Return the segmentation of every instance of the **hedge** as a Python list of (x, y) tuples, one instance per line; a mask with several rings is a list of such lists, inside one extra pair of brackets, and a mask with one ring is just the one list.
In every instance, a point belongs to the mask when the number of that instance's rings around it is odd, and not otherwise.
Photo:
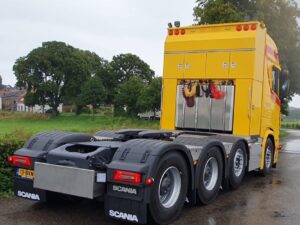
[(7, 162), (7, 157), (13, 154), (14, 151), (20, 148), (24, 145), (25, 141), (26, 140), (21, 140), (17, 139), (11, 135), (0, 136), (0, 196), (6, 196), (11, 194), (12, 192), (13, 179), (12, 181), (13, 173), (13, 171), (11, 167)]
[(282, 128), (295, 129), (300, 129), (300, 123), (283, 123), (282, 126)]

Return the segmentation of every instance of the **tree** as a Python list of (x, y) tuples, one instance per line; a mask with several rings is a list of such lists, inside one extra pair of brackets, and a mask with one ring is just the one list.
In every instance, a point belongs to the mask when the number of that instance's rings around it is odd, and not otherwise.
[(43, 91), (39, 91), (42, 93), (32, 92), (27, 92), (24, 98), (24, 104), (29, 107), (35, 107), (33, 106), (38, 105), (42, 106), (42, 108), (44, 113), (44, 110), (46, 103)]
[(125, 113), (128, 115), (133, 116), (137, 116), (137, 115), (142, 109), (138, 102), (139, 97), (140, 97), (145, 84), (141, 78), (133, 76), (119, 86), (119, 89), (117, 94), (115, 98), (115, 112), (116, 114)]
[[(235, 0), (197, 0), (197, 5), (194, 9), (194, 14), (199, 24), (229, 22), (234, 22), (246, 18), (264, 21), (268, 29), (268, 32), (275, 42), (279, 50), (280, 63), (281, 63), (283, 69), (288, 69), (291, 82), (290, 90), (290, 94), (287, 99), (289, 101), (294, 94), (300, 94), (300, 64), (297, 62), (300, 57), (300, 31), (297, 22), (297, 18), (299, 18), (300, 14), (299, 8), (294, 0), (275, 0), (263, 1), (243, 0), (239, 1)], [(285, 111), (284, 106), (286, 106), (285, 102), (283, 102), (283, 111)]]
[(148, 86), (143, 89), (140, 96), (138, 100), (138, 104), (143, 111), (152, 111), (154, 114), (154, 118), (155, 116), (157, 111), (159, 111), (161, 107), (161, 96), (162, 78), (160, 77), (156, 77), (158, 78), (154, 78)]
[(80, 93), (79, 91), (82, 85), (93, 76), (98, 75), (100, 78), (102, 74), (106, 73), (107, 67), (108, 62), (103, 59), (93, 52), (87, 51), (83, 51), (79, 49), (74, 49), (72, 52), (72, 56), (67, 64), (69, 68), (65, 68), (68, 70), (68, 74), (66, 74), (66, 78), (64, 87), (63, 92), (64, 90), (64, 102), (74, 104), (76, 108), (76, 114), (79, 115), (84, 105), (80, 100), (81, 98), (78, 97)]
[(30, 104), (49, 105), (53, 110), (54, 115), (58, 114), (57, 108), (61, 102), (65, 102), (70, 103), (75, 105), (77, 114), (79, 114), (82, 107), (83, 106), (78, 97), (80, 88), (88, 79), (98, 73), (103, 73), (103, 64), (109, 64), (94, 53), (88, 51), (84, 51), (75, 48), (62, 42), (44, 42), (42, 46), (31, 51), (27, 56), (19, 58), (16, 62), (13, 68), (17, 79), (17, 86), (22, 87), (27, 89), (27, 92), (31, 93)]
[(154, 71), (150, 69), (150, 66), (139, 58), (138, 56), (131, 54), (119, 54), (121, 55), (114, 56), (110, 64), (113, 75), (114, 75), (115, 83), (119, 84), (125, 81), (128, 81), (132, 76), (141, 78), (145, 83), (149, 83), (152, 79), (154, 76)]
[(243, 17), (242, 13), (238, 12), (235, 6), (229, 2), (227, 2), (223, 0), (197, 0), (197, 5), (194, 9), (194, 14), (199, 24), (212, 24), (221, 23), (234, 22), (241, 21)]
[(42, 99), (52, 108), (54, 116), (59, 114), (57, 109), (59, 105), (62, 101), (62, 91), (66, 78), (66, 74), (68, 74), (70, 66), (67, 65), (73, 60), (71, 58), (73, 47), (69, 46), (62, 42), (57, 42), (46, 42), (42, 44), (42, 47), (37, 48), (31, 51), (27, 56), (19, 58), (16, 62), (13, 68), (17, 79), (17, 86), (20, 87), (26, 88), (27, 92), (31, 92), (39, 96), (35, 98), (38, 104), (43, 104)]
[(94, 117), (94, 110), (98, 107), (105, 101), (105, 89), (100, 79), (96, 76), (93, 77), (91, 77), (87, 82), (83, 84), (81, 88), (81, 92), (79, 96), (81, 103), (85, 105), (92, 105), (92, 113)]

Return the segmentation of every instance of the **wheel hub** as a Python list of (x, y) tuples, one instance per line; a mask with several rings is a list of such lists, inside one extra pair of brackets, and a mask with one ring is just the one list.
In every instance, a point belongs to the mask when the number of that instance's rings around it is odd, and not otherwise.
[(169, 208), (173, 206), (176, 202), (180, 194), (181, 188), (181, 176), (179, 170), (175, 167), (168, 167), (170, 168), (166, 169), (162, 176), (160, 180), (158, 191), (159, 199), (160, 203), (166, 208)]
[(236, 152), (235, 156), (234, 157), (234, 173), (236, 177), (239, 177), (241, 175), (244, 168), (244, 158), (243, 151), (242, 149), (238, 149)]
[(266, 163), (266, 167), (269, 168), (271, 167), (272, 159), (272, 154), (271, 147), (269, 146), (267, 146), (266, 152), (266, 156), (264, 157), (266, 157), (265, 161)]
[(218, 164), (216, 158), (212, 157), (210, 158), (209, 158), (205, 165), (204, 169), (203, 178), (203, 183), (205, 188), (210, 191), (213, 190), (217, 182), (218, 178)]

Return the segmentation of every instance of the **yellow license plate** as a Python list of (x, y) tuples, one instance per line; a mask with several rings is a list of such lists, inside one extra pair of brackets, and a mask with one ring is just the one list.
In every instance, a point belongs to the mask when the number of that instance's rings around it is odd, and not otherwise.
[(18, 176), (29, 179), (33, 179), (34, 177), (34, 171), (32, 170), (30, 170), (18, 168), (17, 171), (16, 170)]

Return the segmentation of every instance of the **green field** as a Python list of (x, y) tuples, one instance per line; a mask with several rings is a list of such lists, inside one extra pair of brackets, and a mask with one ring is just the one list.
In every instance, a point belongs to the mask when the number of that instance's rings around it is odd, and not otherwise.
[(63, 114), (57, 117), (50, 117), (46, 115), (41, 114), (21, 113), (5, 113), (1, 112), (0, 115), (0, 136), (11, 135), (18, 137), (22, 139), (27, 138), (32, 135), (42, 131), (56, 130), (69, 131), (89, 133), (93, 133), (100, 130), (115, 130), (127, 128), (138, 128), (159, 129), (159, 121), (153, 121), (138, 119), (122, 117), (104, 116), (97, 116), (93, 117), (89, 115), (76, 116), (72, 114)]
[(300, 129), (300, 120), (298, 119), (284, 119), (282, 122), (282, 128), (293, 129)]

